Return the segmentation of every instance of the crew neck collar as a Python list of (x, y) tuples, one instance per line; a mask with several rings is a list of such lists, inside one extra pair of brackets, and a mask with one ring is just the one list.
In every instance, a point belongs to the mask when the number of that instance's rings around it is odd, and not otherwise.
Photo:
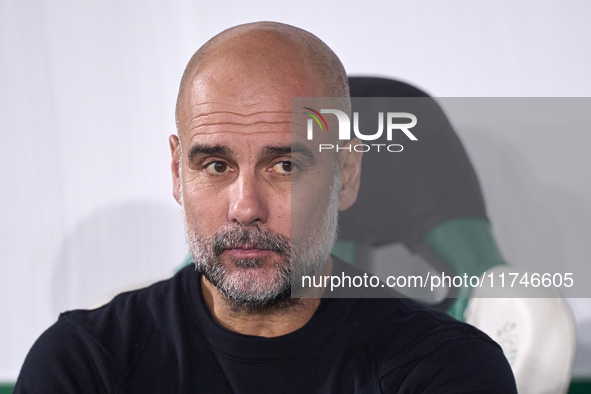
[[(345, 322), (357, 299), (323, 298), (315, 312), (307, 323), (302, 327), (295, 331), (285, 335), (270, 338), (240, 334), (221, 326), (215, 319), (208, 310), (202, 295), (201, 282), (201, 274), (195, 271), (193, 265), (182, 270), (185, 303), (197, 328), (213, 349), (227, 357), (255, 361), (274, 361), (282, 359), (297, 357), (313, 350), (335, 335)], [(333, 275), (340, 275), (342, 271), (341, 264), (346, 264), (333, 256)]]

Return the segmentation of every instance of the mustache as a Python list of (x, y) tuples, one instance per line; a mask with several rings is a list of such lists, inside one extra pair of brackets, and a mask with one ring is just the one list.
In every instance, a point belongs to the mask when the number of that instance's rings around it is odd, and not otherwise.
[(248, 248), (266, 250), (272, 251), (281, 256), (290, 256), (290, 242), (288, 238), (280, 234), (270, 230), (264, 230), (255, 225), (250, 226), (235, 225), (231, 227), (223, 229), (217, 232), (212, 241), (212, 245), (215, 256), (221, 255), (225, 250), (248, 247)]

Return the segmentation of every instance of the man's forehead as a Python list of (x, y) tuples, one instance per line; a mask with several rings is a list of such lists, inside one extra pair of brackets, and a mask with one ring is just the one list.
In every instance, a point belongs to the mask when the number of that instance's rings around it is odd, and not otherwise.
[[(315, 152), (314, 143), (306, 138), (306, 119), (301, 112), (295, 113), (288, 111), (264, 111), (245, 114), (222, 111), (214, 111), (198, 117), (185, 130), (181, 137), (181, 143), (184, 149), (190, 152), (196, 148), (201, 153), (208, 152), (206, 148), (214, 148), (221, 152), (219, 148), (223, 148), (223, 154), (235, 156), (249, 155), (262, 156), (273, 153), (282, 153), (277, 149), (273, 150), (272, 148), (282, 147), (284, 153), (301, 153), (309, 156), (309, 152)], [(210, 153), (216, 153), (210, 149)]]
[(291, 122), (291, 111), (290, 107), (263, 104), (247, 106), (239, 105), (217, 105), (210, 103), (200, 105), (196, 105), (192, 107), (186, 122), (191, 129), (222, 125), (241, 127), (247, 127), (255, 125), (267, 126), (278, 125), (276, 126), (289, 125)]
[(190, 144), (226, 145), (227, 146), (235, 145), (264, 146), (265, 144), (288, 143), (292, 140), (290, 130), (280, 131), (271, 130), (273, 131), (257, 130), (238, 130), (234, 131), (228, 130), (211, 131), (202, 133), (193, 133), (188, 139)]
[(194, 106), (192, 111), (179, 122), (179, 131), (186, 138), (192, 139), (210, 135), (228, 134), (221, 137), (226, 138), (263, 134), (267, 133), (270, 139), (275, 134), (287, 134), (282, 138), (289, 138), (292, 133), (298, 139), (305, 136), (306, 119), (301, 112), (293, 112), (289, 106), (240, 106), (224, 104), (220, 105), (216, 103), (206, 103)]
[(288, 128), (283, 130), (279, 129), (275, 130), (266, 130), (258, 125), (253, 125), (252, 127), (246, 128), (240, 127), (236, 130), (219, 130), (217, 131), (211, 130), (201, 133), (196, 132), (186, 138), (180, 138), (185, 140), (182, 145), (192, 146), (196, 145), (219, 146), (224, 146), (238, 152), (247, 148), (250, 150), (261, 150), (271, 146), (289, 146), (294, 144), (305, 145), (310, 145), (306, 139), (303, 132), (294, 133)]

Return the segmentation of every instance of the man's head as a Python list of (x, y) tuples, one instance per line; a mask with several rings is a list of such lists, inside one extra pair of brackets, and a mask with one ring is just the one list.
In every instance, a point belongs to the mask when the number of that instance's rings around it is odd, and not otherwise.
[[(312, 83), (316, 91), (321, 91), (320, 97), (349, 97), (349, 85), (344, 67), (332, 50), (322, 41), (307, 31), (288, 25), (271, 22), (260, 22), (237, 26), (224, 31), (214, 37), (197, 50), (188, 63), (181, 80), (176, 109), (177, 128), (180, 128), (179, 118), (185, 102), (187, 90), (191, 87), (195, 75), (205, 70), (214, 63), (225, 66), (230, 73), (230, 79), (223, 81), (226, 85), (246, 75), (256, 78), (260, 77), (259, 82), (263, 82), (262, 88), (269, 84), (284, 83), (283, 78), (291, 72), (293, 77), (300, 78), (299, 82)], [(259, 86), (250, 86), (251, 93)]]
[[(267, 307), (287, 298), (294, 278), (313, 274), (327, 260), (335, 239), (338, 210), (348, 208), (355, 200), (359, 183), (360, 154), (343, 151), (338, 155), (320, 155), (305, 138), (304, 132), (292, 132), (291, 97), (349, 97), (346, 74), (338, 58), (321, 40), (309, 33), (291, 26), (267, 22), (239, 26), (220, 33), (195, 53), (183, 75), (176, 108), (178, 136), (171, 136), (173, 194), (183, 208), (187, 242), (198, 269), (237, 307), (254, 309)], [(325, 135), (327, 142), (333, 137)]]

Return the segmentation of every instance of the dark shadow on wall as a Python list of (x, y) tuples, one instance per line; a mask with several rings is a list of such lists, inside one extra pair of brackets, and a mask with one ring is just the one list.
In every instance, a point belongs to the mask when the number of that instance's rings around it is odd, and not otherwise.
[(108, 205), (97, 210), (73, 228), (63, 241), (53, 262), (52, 279), (52, 313), (57, 314), (66, 310), (87, 308), (97, 299), (106, 293), (123, 288), (131, 284), (155, 278), (171, 271), (182, 263), (186, 254), (180, 209), (168, 204), (140, 201)]

